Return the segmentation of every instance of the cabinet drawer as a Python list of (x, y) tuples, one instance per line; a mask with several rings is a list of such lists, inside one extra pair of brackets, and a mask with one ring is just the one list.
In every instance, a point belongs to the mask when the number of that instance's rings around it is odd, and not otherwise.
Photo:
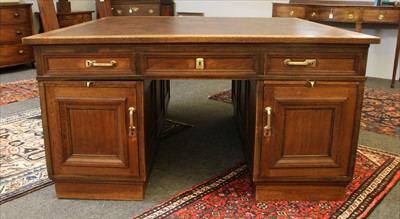
[(30, 14), (31, 12), (27, 9), (29, 8), (18, 7), (14, 7), (16, 8), (1, 8), (0, 11), (0, 18), (1, 16), (0, 23), (2, 24), (6, 24), (13, 23), (11, 24), (20, 23), (30, 23)]
[(318, 76), (327, 75), (355, 75), (359, 74), (358, 65), (360, 56), (358, 54), (350, 55), (348, 53), (344, 54), (330, 53), (304, 53), (300, 55), (287, 54), (281, 53), (275, 53), (273, 54), (267, 54), (266, 59), (265, 74), (270, 75), (314, 75)]
[(112, 5), (112, 12), (114, 16), (159, 16), (160, 14), (159, 4), (135, 4), (133, 5)]
[(44, 65), (43, 74), (46, 75), (80, 75), (78, 76), (87, 75), (126, 75), (135, 74), (135, 59), (133, 54), (120, 54), (103, 56), (87, 54), (88, 55), (82, 54), (77, 55), (73, 54), (66, 54), (65, 56), (61, 56), (45, 55), (43, 59), (43, 67)]
[(6, 66), (20, 64), (24, 63), (33, 62), (34, 60), (33, 55), (33, 51), (31, 47), (26, 45), (18, 44), (15, 44), (11, 45), (2, 45), (0, 46), (1, 50), (0, 57), (0, 66)]
[(1, 42), (3, 43), (16, 42), (21, 43), (21, 38), (24, 37), (32, 35), (32, 30), (30, 25), (3, 25), (5, 26), (1, 26), (0, 30)]
[(276, 5), (274, 9), (274, 16), (277, 17), (289, 17), (304, 18), (302, 19), (306, 18), (306, 7), (304, 6), (299, 6), (281, 5)]
[(177, 54), (165, 53), (152, 53), (142, 54), (142, 70), (144, 75), (156, 75), (172, 73), (187, 75), (194, 73), (198, 75), (200, 71), (207, 75), (228, 75), (247, 74), (245, 75), (257, 74), (258, 68), (259, 58), (257, 54), (251, 54), (247, 53), (243, 54), (233, 52), (231, 53), (222, 53), (218, 54), (198, 53), (193, 54), (181, 53)]
[(344, 22), (355, 22), (359, 20), (360, 15), (360, 11), (358, 8), (352, 7), (345, 7), (347, 8), (339, 7), (341, 8), (333, 7), (320, 7), (313, 9), (308, 12), (308, 17), (310, 20), (323, 21)]
[(384, 10), (380, 9), (365, 9), (363, 15), (363, 20), (364, 22), (377, 23), (382, 23), (380, 22), (387, 23), (394, 23), (396, 24), (400, 22), (400, 10), (398, 9), (388, 9)]

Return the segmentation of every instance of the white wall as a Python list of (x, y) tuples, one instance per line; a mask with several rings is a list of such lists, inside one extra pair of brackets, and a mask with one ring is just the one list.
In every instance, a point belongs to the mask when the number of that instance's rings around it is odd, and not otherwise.
[[(271, 17), (272, 13), (272, 2), (277, 2), (286, 3), (290, 0), (174, 0), (176, 5), (176, 12), (203, 12), (205, 16), (214, 17)], [(362, 31), (363, 33), (381, 37), (381, 44), (375, 45), (371, 45), (369, 52), (367, 71), (367, 76), (390, 79), (392, 74), (394, 59), (394, 54), (396, 43), (397, 30), (395, 25), (364, 25)], [(73, 11), (95, 10), (95, 0), (70, 0)], [(36, 0), (24, 0), (25, 2), (34, 4), (33, 10), (38, 11), (37, 7)], [(354, 30), (353, 25), (341, 25), (341, 27), (352, 30)]]

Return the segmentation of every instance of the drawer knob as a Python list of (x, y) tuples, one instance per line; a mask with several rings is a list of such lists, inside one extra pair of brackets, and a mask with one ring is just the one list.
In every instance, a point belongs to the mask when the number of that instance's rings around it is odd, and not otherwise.
[(22, 31), (18, 30), (16, 32), (17, 35), (21, 35), (22, 33)]
[(88, 67), (113, 67), (117, 65), (117, 62), (114, 60), (109, 61), (111, 62), (106, 63), (102, 63), (98, 62), (95, 60), (87, 60), (85, 61), (85, 65), (88, 69)]
[(148, 12), (149, 14), (153, 14), (154, 12), (154, 10), (153, 9), (149, 9)]
[(382, 21), (384, 20), (384, 15), (382, 14), (381, 13), (378, 17), (379, 20)]
[(355, 16), (351, 13), (349, 14), (348, 15), (348, 19), (353, 19), (354, 17)]
[(199, 70), (203, 70), (204, 68), (204, 59), (202, 58), (196, 58), (196, 69)]
[(271, 130), (272, 132), (271, 123), (271, 117), (272, 109), (271, 107), (267, 107), (265, 108), (265, 112), (267, 115), (267, 119), (266, 123), (267, 121), (266, 127), (265, 125), (263, 129), (263, 133), (264, 137), (268, 137), (271, 136)]
[(14, 13), (14, 17), (16, 17), (16, 18), (20, 16), (20, 14), (18, 13)]
[(18, 54), (24, 54), (24, 50), (18, 50)]
[(124, 10), (118, 9), (116, 11), (118, 15), (121, 15), (123, 11)]
[(290, 61), (292, 60), (290, 59), (285, 59), (284, 61), (284, 65), (289, 66), (299, 66), (312, 67), (316, 67), (316, 63), (317, 63), (316, 59), (306, 59), (305, 61), (301, 62)]
[(295, 13), (292, 9), (289, 13), (290, 16), (294, 16)]
[(316, 16), (316, 12), (313, 11), (311, 14), (311, 17), (315, 17)]

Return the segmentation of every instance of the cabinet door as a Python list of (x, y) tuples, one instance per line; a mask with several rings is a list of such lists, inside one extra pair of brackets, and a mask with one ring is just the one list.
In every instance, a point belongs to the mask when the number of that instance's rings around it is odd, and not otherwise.
[(47, 117), (53, 175), (69, 175), (139, 177), (139, 155), (138, 138), (140, 130), (138, 119), (141, 108), (138, 104), (137, 95), (139, 82), (44, 82), (47, 110)]
[(338, 178), (353, 174), (347, 171), (351, 160), (350, 158), (353, 132), (355, 124), (358, 83), (300, 82), (286, 82), (286, 84), (272, 84), (264, 86), (263, 121), (263, 132), (260, 161), (259, 177), (264, 178), (288, 179), (306, 180), (311, 178), (323, 180)]

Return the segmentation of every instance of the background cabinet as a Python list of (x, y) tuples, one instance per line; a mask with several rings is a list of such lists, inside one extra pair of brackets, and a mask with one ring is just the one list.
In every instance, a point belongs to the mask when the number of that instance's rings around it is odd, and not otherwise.
[(112, 12), (114, 16), (174, 16), (174, 4), (173, 0), (111, 0), (111, 4)]
[(26, 45), (22, 45), (21, 38), (32, 35), (34, 31), (33, 25), (32, 12), (32, 4), (0, 4), (0, 45), (1, 49), (0, 58), (0, 67), (4, 67), (23, 64), (30, 63), (34, 62), (33, 52), (31, 46)]

